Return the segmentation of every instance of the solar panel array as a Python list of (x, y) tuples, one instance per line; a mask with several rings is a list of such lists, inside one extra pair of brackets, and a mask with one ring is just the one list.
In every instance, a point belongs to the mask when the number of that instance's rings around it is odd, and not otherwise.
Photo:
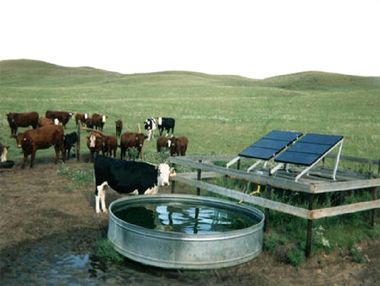
[(264, 160), (269, 160), (273, 158), (282, 151), (288, 146), (298, 139), (303, 133), (297, 132), (283, 131), (273, 130), (263, 137), (239, 153), (239, 156), (248, 158), (252, 158)]
[(338, 143), (343, 139), (343, 136), (335, 135), (330, 135), (314, 134), (311, 133), (307, 134), (291, 146), (284, 152), (279, 155), (275, 160), (275, 162), (284, 163), (294, 164), (306, 166), (310, 166), (323, 156), (330, 150)]

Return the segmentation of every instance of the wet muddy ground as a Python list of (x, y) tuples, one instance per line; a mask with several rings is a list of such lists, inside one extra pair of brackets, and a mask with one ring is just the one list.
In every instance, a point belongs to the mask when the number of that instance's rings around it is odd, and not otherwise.
[[(207, 285), (380, 285), (380, 241), (361, 246), (368, 262), (360, 264), (352, 262), (350, 258), (343, 255), (338, 251), (322, 256), (315, 255), (309, 260), (297, 268), (279, 262), (264, 251), (258, 258), (238, 266), (218, 270), (200, 271), (188, 271), (166, 270), (145, 266), (126, 259), (122, 264), (106, 263), (97, 259), (94, 254), (94, 242), (106, 238), (108, 216), (104, 214), (96, 214), (94, 210), (94, 184), (90, 183), (78, 186), (69, 179), (57, 174), (60, 167), (49, 162), (37, 161), (34, 169), (27, 168), (23, 170), (17, 164), (14, 170), (0, 173), (0, 205), (1, 209), (0, 222), (0, 285), (192, 285), (199, 283)], [(69, 161), (65, 166), (86, 170), (91, 169), (91, 164)], [(110, 201), (121, 196), (113, 192), (108, 197)], [(168, 188), (162, 192), (169, 192)]]

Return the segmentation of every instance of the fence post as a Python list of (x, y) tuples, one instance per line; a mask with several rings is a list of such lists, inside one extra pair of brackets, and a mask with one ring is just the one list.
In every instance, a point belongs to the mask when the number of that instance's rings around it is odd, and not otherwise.
[[(305, 253), (306, 258), (310, 258), (311, 254), (312, 244), (312, 237), (313, 221), (312, 219), (308, 219), (307, 230), (306, 246)], [(309, 204), (308, 209), (311, 210), (313, 209), (314, 205), (314, 194), (311, 193), (309, 196)]]
[[(175, 182), (176, 184), (175, 180), (172, 180), (171, 183), (171, 193), (174, 194), (175, 192)], [(173, 168), (175, 169), (175, 164), (173, 164), (172, 167)]]
[(80, 160), (80, 148), (81, 134), (81, 130), (80, 132), (81, 126), (81, 122), (79, 119), (77, 127), (77, 134), (76, 151), (76, 156), (78, 163)]
[(237, 162), (237, 170), (240, 170), (240, 164), (241, 160), (239, 159)]
[[(201, 169), (198, 169), (197, 172), (197, 180), (200, 181), (201, 179)], [(200, 188), (198, 187), (196, 188), (197, 192), (198, 197), (200, 194)], [(198, 160), (199, 163), (202, 163), (202, 160)]]
[[(265, 208), (265, 215), (264, 228), (264, 232), (266, 232), (266, 234), (269, 230), (269, 214), (270, 210), (269, 208)], [(267, 191), (268, 189), (268, 194), (270, 201), (272, 198), (272, 187), (269, 185), (267, 185), (266, 188)]]
[[(375, 227), (376, 219), (376, 209), (372, 209), (371, 214), (371, 219), (370, 224), (373, 229)], [(376, 187), (374, 187), (374, 189), (373, 187), (371, 191), (372, 193), (372, 200), (376, 200), (377, 198), (377, 194)]]

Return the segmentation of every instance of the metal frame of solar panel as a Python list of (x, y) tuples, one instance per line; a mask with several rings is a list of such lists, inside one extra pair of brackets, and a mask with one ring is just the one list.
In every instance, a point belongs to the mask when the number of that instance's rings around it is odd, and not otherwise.
[(294, 142), (303, 134), (299, 132), (273, 130), (257, 141), (240, 152), (237, 157), (236, 157), (226, 164), (227, 169), (228, 168), (239, 160), (243, 157), (248, 158), (259, 159), (246, 170), (249, 172), (259, 165), (259, 164), (264, 162), (264, 168), (267, 162), (272, 159)]
[(339, 149), (336, 158), (332, 176), (333, 180), (336, 180), (336, 175), (343, 144), (343, 136), (337, 135), (329, 135), (309, 133), (296, 142), (285, 151), (275, 158), (275, 162), (280, 163), (270, 170), (270, 174), (273, 174), (285, 165), (291, 164), (303, 166), (307, 167), (296, 176), (295, 180), (296, 182), (300, 178), (317, 164), (329, 153), (339, 145)]

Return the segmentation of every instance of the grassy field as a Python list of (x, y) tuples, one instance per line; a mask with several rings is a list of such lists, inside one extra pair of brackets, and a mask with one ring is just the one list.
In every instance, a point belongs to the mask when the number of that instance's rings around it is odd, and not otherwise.
[[(124, 123), (124, 130), (137, 130), (137, 124), (143, 125), (143, 121), (149, 116), (167, 116), (176, 118), (175, 135), (186, 135), (189, 139), (188, 154), (223, 154), (234, 155), (271, 130), (275, 129), (343, 135), (345, 139), (343, 154), (374, 159), (378, 159), (380, 154), (380, 77), (362, 77), (316, 72), (307, 72), (281, 76), (261, 80), (257, 80), (236, 76), (217, 76), (191, 72), (174, 71), (155, 73), (126, 75), (94, 69), (89, 67), (69, 68), (31, 60), (0, 61), (0, 142), (11, 145), (10, 156), (13, 160), (21, 159), (20, 151), (16, 150), (14, 139), (10, 138), (10, 130), (6, 117), (6, 112), (17, 112), (36, 111), (43, 116), (46, 110), (62, 110), (75, 112), (102, 113), (108, 115), (108, 121), (105, 126), (105, 134), (115, 134), (114, 120), (122, 119)], [(145, 147), (146, 152), (154, 152), (154, 142), (148, 142)], [(70, 120), (66, 132), (75, 130), (75, 122)], [(53, 155), (53, 150), (40, 152), (36, 156)]]

